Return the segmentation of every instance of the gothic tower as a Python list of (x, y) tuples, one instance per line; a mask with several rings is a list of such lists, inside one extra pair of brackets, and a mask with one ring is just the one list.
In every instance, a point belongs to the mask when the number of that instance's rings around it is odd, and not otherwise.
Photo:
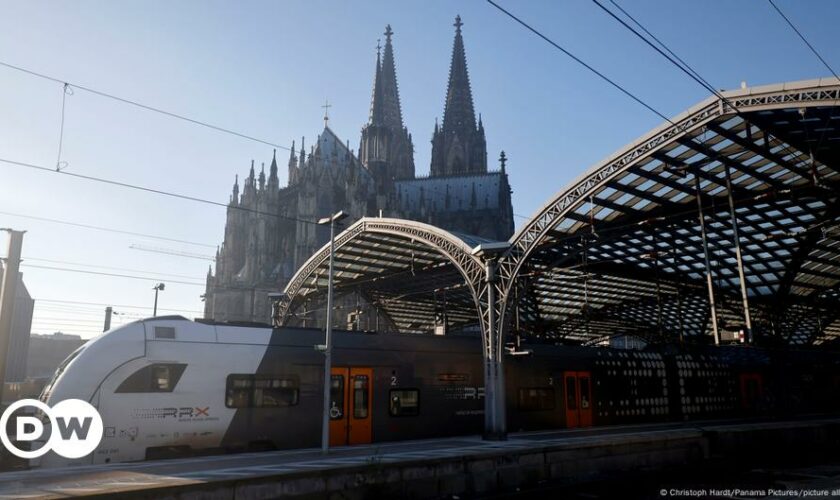
[(377, 46), (377, 57), (369, 120), (362, 131), (359, 155), (362, 165), (370, 171), (376, 182), (377, 192), (384, 193), (393, 191), (393, 180), (414, 178), (415, 172), (412, 138), (403, 124), (396, 74), (392, 42), (391, 38), (393, 33), (389, 24), (384, 33), (386, 37), (384, 52), (381, 57)]
[(446, 100), (442, 126), (435, 125), (432, 143), (431, 176), (439, 176), (487, 173), (486, 145), (484, 129), (480, 116), (477, 126), (470, 85), (465, 52), (461, 30), (461, 17), (457, 15), (455, 24), (456, 30), (451, 62)]

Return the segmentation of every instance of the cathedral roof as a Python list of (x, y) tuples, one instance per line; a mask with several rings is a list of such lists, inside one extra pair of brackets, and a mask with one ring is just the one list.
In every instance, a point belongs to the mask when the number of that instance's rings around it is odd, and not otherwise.
[(495, 209), (499, 207), (500, 193), (504, 176), (501, 172), (488, 172), (490, 173), (459, 176), (433, 177), (396, 181), (397, 203), (399, 209), (406, 213), (418, 212), (422, 206), (437, 213), (467, 210)]
[(318, 137), (317, 145), (315, 149), (315, 153), (322, 158), (326, 158), (333, 155), (344, 157), (344, 155), (349, 155), (355, 159), (355, 157), (345, 143), (330, 129), (328, 125), (326, 125), (323, 131)]

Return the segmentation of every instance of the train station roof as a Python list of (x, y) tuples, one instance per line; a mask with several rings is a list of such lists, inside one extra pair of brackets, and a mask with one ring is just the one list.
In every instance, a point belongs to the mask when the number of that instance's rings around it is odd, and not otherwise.
[[(448, 326), (457, 328), (476, 323), (476, 305), (469, 281), (483, 272), (481, 264), (471, 253), (474, 247), (488, 241), (482, 238), (443, 230), (420, 222), (383, 218), (361, 218), (336, 236), (334, 264), (335, 313), (343, 316), (357, 309), (362, 310), (355, 301), (360, 299), (374, 306), (377, 314), (387, 319), (388, 327), (404, 332), (431, 332), (446, 314)], [(327, 243), (300, 268), (285, 290), (288, 303), (281, 305), (291, 321), (300, 323), (324, 310), (327, 290), (330, 248)]]
[(595, 342), (616, 335), (637, 335), (647, 339), (710, 338), (711, 325), (703, 228), (707, 244), (712, 282), (720, 330), (731, 333), (745, 327), (733, 223), (737, 223), (746, 292), (754, 331), (767, 341), (799, 344), (833, 342), (840, 334), (838, 291), (840, 280), (840, 205), (840, 82), (835, 78), (742, 89), (712, 96), (593, 166), (549, 201), (514, 235), (507, 273), (520, 297), (516, 314), (531, 334), (569, 342)]
[[(740, 277), (742, 270), (750, 320), (757, 342), (767, 344), (836, 344), (840, 334), (840, 97), (840, 81), (834, 78), (739, 89), (712, 96), (653, 130), (592, 167), (554, 196), (507, 242), (510, 248), (497, 259), (501, 307), (497, 312), (508, 332), (552, 342), (593, 344), (618, 336), (636, 336), (649, 342), (682, 340), (706, 343), (713, 337), (712, 296), (720, 334), (727, 339), (747, 325)], [(447, 325), (461, 327), (479, 324), (483, 262), (473, 249), (483, 241), (412, 221), (364, 218), (337, 236), (335, 282), (338, 293), (353, 291), (381, 310), (399, 331), (430, 332), (445, 314)], [(305, 263), (291, 281), (278, 315), (300, 321), (327, 292), (328, 244)]]

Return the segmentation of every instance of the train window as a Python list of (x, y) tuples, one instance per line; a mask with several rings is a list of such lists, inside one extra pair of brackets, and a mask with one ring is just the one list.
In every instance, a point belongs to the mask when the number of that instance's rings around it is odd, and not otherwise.
[(253, 384), (253, 377), (250, 375), (229, 375), (227, 379), (226, 396), (226, 407), (231, 408), (244, 408), (250, 406), (250, 400)]
[(414, 416), (419, 415), (419, 390), (415, 389), (395, 389), (390, 391), (389, 399), (390, 401), (389, 410), (390, 416)]
[(368, 417), (368, 398), (369, 394), (368, 387), (368, 377), (365, 375), (357, 375), (353, 377), (353, 416), (357, 419), (363, 419)]
[(574, 377), (566, 377), (566, 403), (567, 410), (576, 410), (577, 406), (576, 385)]
[(581, 409), (588, 409), (590, 406), (590, 383), (588, 377), (579, 377), (580, 389), (580, 399)]
[(154, 326), (154, 335), (156, 339), (176, 339), (175, 331), (175, 327), (170, 327)]
[(299, 398), (299, 384), (297, 378), (241, 374), (232, 374), (227, 377), (226, 398), (225, 403), (228, 408), (260, 407), (267, 408), (293, 406), (298, 404)]
[(551, 410), (555, 408), (555, 393), (553, 388), (549, 387), (534, 387), (532, 388), (520, 388), (518, 394), (518, 406), (521, 411), (532, 411)]
[(257, 377), (254, 382), (252, 407), (278, 407), (293, 406), (298, 404), (299, 393), (298, 384), (296, 380), (281, 378), (263, 378)]
[(115, 393), (141, 393), (172, 392), (180, 379), (187, 365), (176, 363), (157, 363), (143, 367), (125, 379), (116, 390)]
[(332, 420), (342, 419), (344, 415), (344, 376), (340, 375), (331, 375), (331, 393), (330, 416)]

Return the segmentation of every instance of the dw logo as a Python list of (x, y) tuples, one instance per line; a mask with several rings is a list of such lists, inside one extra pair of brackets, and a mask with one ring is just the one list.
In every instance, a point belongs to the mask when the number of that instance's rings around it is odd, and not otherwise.
[[(60, 456), (72, 459), (84, 457), (92, 452), (99, 444), (103, 436), (103, 423), (99, 412), (87, 402), (77, 399), (70, 399), (59, 402), (52, 408), (40, 401), (32, 399), (24, 399), (16, 402), (9, 406), (0, 417), (0, 440), (9, 451), (16, 456), (25, 459), (37, 458), (52, 450)], [(44, 445), (34, 450), (21, 450), (14, 445), (8, 434), (8, 423), (14, 411), (27, 406), (36, 408), (48, 417), (50, 424), (49, 437)], [(45, 428), (41, 420), (37, 417), (29, 415), (16, 416), (14, 430), (15, 440), (32, 442), (44, 438)]]

